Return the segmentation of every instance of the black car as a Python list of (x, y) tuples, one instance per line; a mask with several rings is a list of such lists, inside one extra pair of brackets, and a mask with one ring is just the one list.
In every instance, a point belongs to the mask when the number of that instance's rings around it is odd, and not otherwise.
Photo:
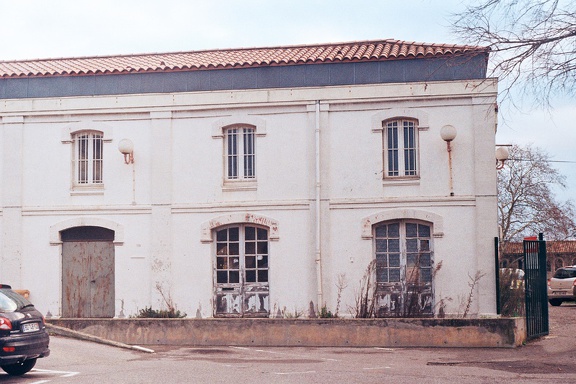
[(25, 374), (33, 368), (38, 358), (49, 356), (49, 336), (46, 329), (43, 315), (25, 298), (11, 289), (10, 285), (0, 284), (0, 367), (10, 375), (19, 376)]

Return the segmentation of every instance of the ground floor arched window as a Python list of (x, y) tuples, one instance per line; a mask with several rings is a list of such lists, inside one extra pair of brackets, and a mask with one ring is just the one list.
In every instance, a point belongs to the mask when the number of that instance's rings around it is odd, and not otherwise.
[(215, 257), (214, 279), (215, 295), (214, 315), (220, 317), (269, 317), (269, 237), (267, 228), (249, 224), (238, 224), (215, 229), (214, 243)]
[(429, 223), (409, 220), (398, 220), (379, 223), (373, 226), (373, 233), (376, 282), (375, 314), (379, 317), (424, 317), (433, 315), (433, 263), (432, 228)]

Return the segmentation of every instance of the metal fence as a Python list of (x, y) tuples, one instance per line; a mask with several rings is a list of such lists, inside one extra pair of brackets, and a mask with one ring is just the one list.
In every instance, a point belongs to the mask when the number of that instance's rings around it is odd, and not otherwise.
[(540, 234), (537, 240), (524, 240), (524, 261), (525, 283), (525, 305), (527, 338), (528, 340), (547, 335), (549, 334), (549, 323), (547, 293), (546, 256), (546, 243), (543, 239), (543, 234)]

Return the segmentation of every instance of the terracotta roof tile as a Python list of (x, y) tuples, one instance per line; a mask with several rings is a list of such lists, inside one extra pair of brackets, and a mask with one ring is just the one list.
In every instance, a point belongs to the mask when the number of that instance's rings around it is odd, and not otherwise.
[[(576, 254), (576, 241), (566, 240), (564, 241), (546, 241), (546, 250), (548, 254), (569, 253)], [(523, 254), (523, 242), (513, 242), (507, 244), (506, 249), (506, 254)]]
[(82, 75), (116, 73), (178, 71), (202, 70), (220, 68), (237, 68), (324, 63), (380, 61), (413, 58), (421, 58), (487, 53), (489, 48), (471, 46), (406, 42), (395, 40), (372, 41), (260, 48), (247, 48), (129, 55), (28, 60), (16, 61), (0, 61), (0, 77), (25, 77)]

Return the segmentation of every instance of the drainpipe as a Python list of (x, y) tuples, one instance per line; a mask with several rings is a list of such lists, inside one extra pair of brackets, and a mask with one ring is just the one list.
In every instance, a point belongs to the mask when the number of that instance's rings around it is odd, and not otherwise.
[(322, 269), (321, 244), (321, 185), (320, 162), (320, 101), (318, 99), (315, 106), (315, 209), (316, 207), (315, 215), (316, 221), (315, 252), (315, 256), (317, 279), (317, 291), (318, 309), (323, 306)]

